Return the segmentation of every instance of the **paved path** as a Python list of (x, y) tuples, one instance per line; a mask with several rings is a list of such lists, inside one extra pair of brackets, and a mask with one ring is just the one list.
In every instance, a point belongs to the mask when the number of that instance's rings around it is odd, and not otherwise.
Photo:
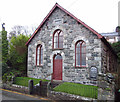
[[(30, 95), (17, 92), (3, 89), (0, 89), (0, 95), (1, 96), (2, 96), (2, 98), (3, 101), (1, 102), (14, 102), (14, 101), (17, 102), (26, 102), (28, 99), (29, 101), (28, 102), (39, 102), (37, 101), (42, 102), (53, 102), (48, 100), (49, 99), (38, 97), (40, 96), (34, 96)], [(0, 97), (0, 100), (1, 98), (1, 97)], [(16, 100), (16, 101), (15, 101), (15, 100)]]

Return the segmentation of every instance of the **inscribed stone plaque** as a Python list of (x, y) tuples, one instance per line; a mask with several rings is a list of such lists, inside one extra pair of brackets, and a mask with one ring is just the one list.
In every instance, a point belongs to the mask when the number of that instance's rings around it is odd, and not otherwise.
[(96, 79), (97, 77), (97, 68), (95, 67), (91, 67), (90, 72), (90, 78), (92, 78)]

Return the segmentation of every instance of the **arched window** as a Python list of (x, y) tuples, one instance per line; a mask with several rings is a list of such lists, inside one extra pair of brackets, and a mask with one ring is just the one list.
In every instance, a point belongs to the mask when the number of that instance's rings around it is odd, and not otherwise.
[(38, 66), (43, 64), (43, 50), (42, 45), (39, 44), (36, 49), (36, 65)]
[(62, 30), (58, 29), (54, 32), (53, 37), (53, 49), (62, 49), (63, 47), (63, 34)]
[(86, 45), (84, 41), (81, 40), (79, 41), (75, 44), (75, 66), (78, 67), (86, 67)]

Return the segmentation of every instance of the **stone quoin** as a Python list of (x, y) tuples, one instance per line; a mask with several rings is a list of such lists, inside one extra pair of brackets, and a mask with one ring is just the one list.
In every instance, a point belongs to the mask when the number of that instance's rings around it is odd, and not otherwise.
[[(90, 27), (80, 20), (73, 15), (65, 9), (56, 3), (54, 6), (33, 34), (26, 44), (28, 47), (28, 54), (27, 73), (28, 77), (38, 78), (51, 80), (51, 79), (71, 82), (75, 82), (83, 84), (97, 85), (99, 77), (99, 75), (114, 72), (118, 71), (117, 70), (117, 57), (109, 43), (107, 42), (105, 38)], [(91, 75), (92, 72), (95, 75)]]

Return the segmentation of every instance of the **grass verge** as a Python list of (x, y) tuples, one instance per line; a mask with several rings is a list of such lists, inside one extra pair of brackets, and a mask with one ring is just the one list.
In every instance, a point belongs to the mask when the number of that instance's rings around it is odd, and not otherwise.
[(91, 98), (97, 98), (98, 94), (98, 87), (96, 86), (86, 85), (75, 83), (63, 82), (65, 83), (61, 84), (53, 89), (55, 90), (53, 91), (65, 92), (66, 93), (78, 95)]
[[(34, 85), (38, 84), (41, 79), (32, 78), (28, 77), (17, 77), (14, 79), (14, 83), (13, 84), (24, 86), (28, 87), (28, 83), (30, 79), (33, 80)], [(47, 80), (41, 80), (44, 81), (49, 81)]]

